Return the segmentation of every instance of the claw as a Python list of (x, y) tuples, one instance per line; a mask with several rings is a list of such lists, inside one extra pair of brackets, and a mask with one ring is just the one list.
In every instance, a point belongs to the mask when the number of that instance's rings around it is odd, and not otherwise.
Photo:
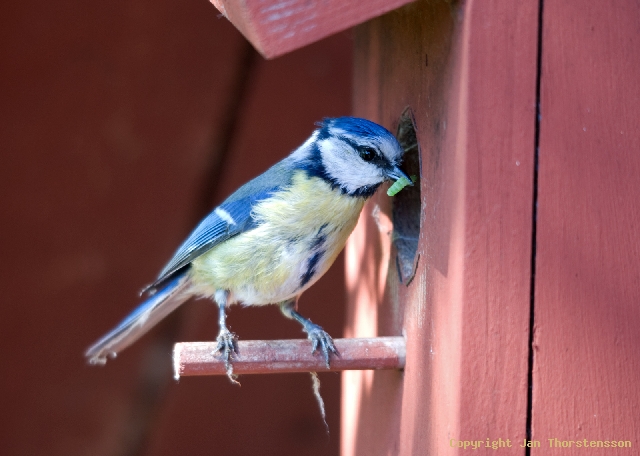
[(327, 369), (330, 369), (330, 354), (332, 353), (339, 357), (339, 354), (330, 335), (320, 327), (314, 324), (315, 328), (308, 330), (308, 337), (312, 342), (312, 353), (315, 353), (320, 348), (324, 356)]
[(320, 346), (324, 356), (327, 369), (330, 369), (330, 354), (332, 353), (339, 357), (339, 354), (334, 345), (333, 341), (330, 335), (319, 326), (313, 323), (309, 320), (305, 318), (296, 311), (296, 302), (297, 298), (280, 303), (281, 310), (286, 317), (294, 319), (300, 323), (303, 327), (303, 330), (308, 334), (308, 338), (312, 343), (312, 354), (316, 352)]
[(237, 341), (237, 335), (233, 333), (226, 329), (222, 329), (217, 338), (216, 352), (220, 353), (225, 361), (225, 366), (229, 369), (230, 361), (233, 356), (238, 354)]
[(230, 362), (234, 355), (238, 355), (237, 339), (237, 335), (225, 328), (221, 330), (217, 338), (216, 352), (221, 354), (225, 362), (225, 367), (227, 376), (231, 382), (239, 386), (240, 384), (237, 380), (237, 375), (233, 375), (233, 364)]

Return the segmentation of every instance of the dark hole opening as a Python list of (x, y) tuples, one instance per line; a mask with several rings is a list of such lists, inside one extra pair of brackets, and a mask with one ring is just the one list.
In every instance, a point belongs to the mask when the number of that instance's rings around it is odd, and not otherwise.
[(403, 158), (402, 169), (410, 176), (416, 176), (416, 180), (413, 186), (406, 187), (393, 197), (393, 207), (392, 211), (394, 231), (393, 240), (397, 250), (396, 265), (400, 282), (408, 285), (414, 277), (419, 257), (416, 257), (418, 246), (420, 227), (421, 197), (420, 191), (421, 185), (421, 173), (420, 152), (416, 134), (414, 117), (410, 108), (406, 108), (400, 117), (396, 137), (405, 151)]

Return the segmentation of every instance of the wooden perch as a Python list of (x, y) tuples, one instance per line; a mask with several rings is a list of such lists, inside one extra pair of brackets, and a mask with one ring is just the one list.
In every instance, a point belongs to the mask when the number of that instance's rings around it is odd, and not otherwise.
[[(255, 374), (316, 371), (317, 372), (351, 370), (386, 369), (404, 369), (406, 345), (403, 337), (379, 337), (371, 338), (334, 339), (334, 343), (340, 356), (332, 355), (330, 369), (326, 367), (323, 356), (318, 352), (311, 354), (311, 343), (308, 339), (238, 341), (238, 353), (232, 360), (234, 374)], [(215, 353), (217, 342), (202, 342), (178, 343), (174, 345), (173, 356), (174, 376), (177, 380), (182, 376), (211, 375), (226, 375), (225, 364), (219, 354)]]

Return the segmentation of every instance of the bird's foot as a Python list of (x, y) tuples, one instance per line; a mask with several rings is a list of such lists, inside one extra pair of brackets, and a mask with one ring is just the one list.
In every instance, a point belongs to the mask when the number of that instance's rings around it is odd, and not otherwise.
[(233, 368), (231, 360), (234, 356), (238, 354), (237, 341), (237, 335), (225, 328), (220, 330), (217, 339), (216, 353), (220, 353), (225, 362), (226, 373), (231, 382), (239, 385), (239, 382), (236, 380), (237, 376), (233, 374)]
[(332, 352), (335, 356), (340, 356), (334, 344), (331, 336), (319, 326), (311, 323), (308, 328), (305, 328), (308, 334), (308, 338), (312, 341), (312, 353), (315, 353), (319, 348), (324, 356), (327, 369), (330, 367), (330, 356)]
[(216, 352), (220, 353), (225, 361), (225, 364), (229, 364), (230, 360), (233, 356), (238, 354), (237, 343), (237, 334), (230, 332), (227, 328), (220, 330), (218, 335), (217, 340)]

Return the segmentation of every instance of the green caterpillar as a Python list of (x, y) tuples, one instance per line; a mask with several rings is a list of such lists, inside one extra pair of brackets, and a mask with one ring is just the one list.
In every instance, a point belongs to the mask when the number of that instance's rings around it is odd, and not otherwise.
[(398, 193), (404, 188), (413, 182), (415, 183), (417, 179), (417, 175), (411, 175), (410, 177), (412, 182), (410, 182), (406, 177), (402, 177), (396, 181), (391, 185), (387, 191), (388, 196), (394, 196)]

